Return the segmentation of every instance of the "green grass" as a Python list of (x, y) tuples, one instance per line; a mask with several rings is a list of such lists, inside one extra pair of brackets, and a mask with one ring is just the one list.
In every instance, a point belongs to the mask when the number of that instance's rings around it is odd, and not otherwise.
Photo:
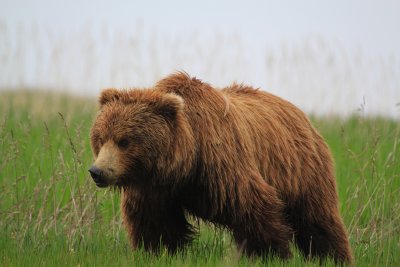
[[(249, 259), (238, 254), (229, 234), (201, 222), (192, 221), (201, 228), (199, 235), (185, 252), (171, 256), (162, 251), (159, 256), (150, 255), (141, 250), (131, 251), (120, 219), (119, 194), (113, 191), (97, 189), (88, 176), (87, 170), (92, 161), (89, 139), (89, 130), (96, 111), (95, 99), (77, 98), (54, 94), (33, 92), (3, 93), (0, 98), (0, 266), (54, 266), (58, 265), (77, 266), (108, 266), (112, 265), (157, 266), (171, 265), (176, 266), (260, 266), (264, 263), (259, 259)], [(398, 122), (382, 118), (364, 118), (361, 113), (345, 120), (334, 118), (312, 118), (313, 124), (327, 140), (335, 159), (342, 214), (349, 231), (355, 258), (355, 266), (400, 266), (400, 127)], [(268, 263), (273, 266), (315, 266), (318, 262), (306, 262), (293, 247), (294, 258), (286, 263), (271, 258)]]

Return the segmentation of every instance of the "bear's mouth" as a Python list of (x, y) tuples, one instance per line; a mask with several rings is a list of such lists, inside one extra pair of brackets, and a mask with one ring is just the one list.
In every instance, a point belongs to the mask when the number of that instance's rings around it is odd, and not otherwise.
[(108, 184), (99, 182), (97, 182), (95, 183), (97, 187), (102, 188), (108, 187)]

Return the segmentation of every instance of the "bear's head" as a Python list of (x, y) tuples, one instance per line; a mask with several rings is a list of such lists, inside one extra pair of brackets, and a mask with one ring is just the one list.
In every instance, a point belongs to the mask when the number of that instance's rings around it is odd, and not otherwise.
[[(97, 186), (101, 187), (114, 186), (126, 186), (151, 182), (166, 183), (162, 178), (174, 175), (170, 172), (187, 172), (187, 160), (191, 158), (191, 151), (194, 145), (191, 129), (187, 122), (184, 112), (184, 101), (180, 96), (170, 93), (164, 93), (148, 89), (127, 90), (105, 89), (99, 98), (100, 110), (92, 127), (90, 135), (92, 148), (95, 160), (89, 171)], [(157, 178), (159, 181), (150, 181)]]

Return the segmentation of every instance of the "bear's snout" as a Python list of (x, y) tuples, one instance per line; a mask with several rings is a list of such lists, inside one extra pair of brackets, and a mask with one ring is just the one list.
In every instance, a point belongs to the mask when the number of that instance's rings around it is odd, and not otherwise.
[(99, 168), (95, 166), (93, 166), (88, 170), (90, 174), (97, 186), (103, 188), (108, 186), (103, 176), (103, 171)]

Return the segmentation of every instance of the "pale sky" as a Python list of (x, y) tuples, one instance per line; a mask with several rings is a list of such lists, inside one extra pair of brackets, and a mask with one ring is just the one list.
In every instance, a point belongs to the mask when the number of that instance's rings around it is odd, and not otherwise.
[(356, 111), (366, 101), (366, 113), (400, 118), (400, 11), (400, 0), (341, 0), (329, 1), (315, 0), (293, 1), (249, 0), (245, 1), (229, 0), (205, 0), (199, 1), (179, 0), (157, 1), (153, 0), (143, 1), (70, 0), (66, 1), (48, 0), (0, 0), (0, 89), (25, 88), (46, 88), (98, 95), (100, 88), (111, 87), (150, 86), (163, 76), (177, 70), (183, 70), (217, 86), (225, 86), (234, 81), (244, 82), (282, 96), (310, 113), (348, 115)]
[(369, 0), (364, 1), (352, 0), (320, 1), (316, 0), (294, 1), (283, 0), (275, 1), (250, 0), (246, 1), (226, 0), (214, 1), (210, 0), (194, 1), (177, 0), (161, 1), (141, 1), (71, 0), (67, 1), (47, 0), (0, 0), (0, 19), (11, 25), (15, 25), (19, 22), (28, 23), (34, 22), (71, 30), (81, 27), (87, 23), (94, 25), (106, 24), (110, 27), (121, 28), (130, 27), (139, 21), (160, 31), (177, 35), (192, 31), (205, 32), (218, 30), (222, 32), (235, 33), (253, 40), (272, 44), (286, 40), (290, 41), (300, 39), (312, 35), (317, 35), (323, 38), (337, 40), (347, 48), (362, 48), (365, 53), (376, 55), (400, 54), (400, 1), (382, 0), (373, 1)]

